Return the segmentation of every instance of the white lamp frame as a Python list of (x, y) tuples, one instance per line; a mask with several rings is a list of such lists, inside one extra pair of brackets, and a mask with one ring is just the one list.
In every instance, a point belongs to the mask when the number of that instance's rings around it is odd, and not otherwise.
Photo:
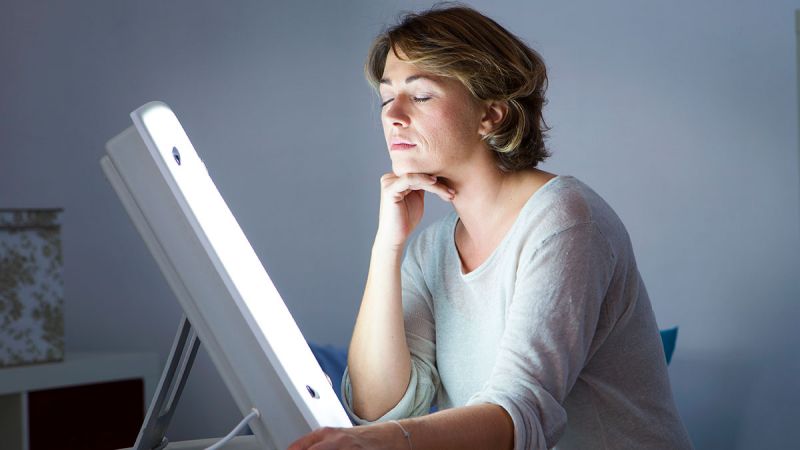
[[(208, 352), (243, 416), (256, 407), (261, 415), (249, 424), (261, 448), (282, 449), (301, 436), (321, 426), (350, 427), (351, 423), (277, 290), (215, 186), (174, 113), (165, 103), (151, 102), (130, 113), (134, 124), (107, 143), (107, 155), (100, 160), (103, 169), (182, 307), (193, 330)], [(148, 418), (162, 414), (151, 405)], [(176, 399), (168, 402), (167, 406), (174, 405)]]

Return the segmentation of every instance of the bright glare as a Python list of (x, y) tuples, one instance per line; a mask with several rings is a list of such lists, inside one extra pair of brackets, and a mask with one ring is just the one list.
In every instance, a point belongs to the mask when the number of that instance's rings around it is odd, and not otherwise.
[[(310, 406), (305, 384), (319, 387), (327, 383), (296, 324), (264, 268), (233, 215), (222, 198), (173, 112), (164, 104), (151, 104), (140, 117), (158, 150), (160, 159), (165, 163), (160, 169), (169, 171), (167, 178), (173, 178), (180, 189), (176, 194), (183, 196), (190, 211), (184, 211), (188, 218), (195, 217), (194, 227), (199, 227), (199, 232), (207, 238), (208, 245), (206, 250), (222, 275), (233, 297), (241, 300), (240, 308), (245, 307), (244, 315), (251, 318), (257, 327), (253, 331), (269, 357), (271, 349), (292, 379), (296, 393)], [(329, 417), (317, 417), (329, 424), (337, 424), (343, 421), (341, 411), (323, 411)], [(173, 157), (173, 146), (180, 152), (180, 166)], [(339, 426), (349, 426), (349, 422)]]

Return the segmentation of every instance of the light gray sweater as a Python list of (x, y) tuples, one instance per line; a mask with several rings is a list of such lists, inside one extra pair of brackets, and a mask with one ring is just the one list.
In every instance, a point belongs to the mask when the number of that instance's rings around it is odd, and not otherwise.
[[(557, 176), (533, 194), (498, 247), (479, 267), (464, 276), (453, 236), (458, 219), (455, 211), (430, 226), (410, 242), (402, 265), (402, 295), (407, 343), (412, 357), (411, 381), (403, 398), (377, 422), (426, 414), (434, 400), (440, 409), (488, 402), (502, 406), (513, 419), (515, 450), (556, 448), (562, 449), (686, 449), (693, 448), (673, 401), (662, 343), (647, 292), (638, 271), (627, 230), (609, 205), (585, 184), (570, 176)], [(346, 370), (342, 385), (344, 404), (355, 423), (370, 423), (353, 414), (349, 374)]]

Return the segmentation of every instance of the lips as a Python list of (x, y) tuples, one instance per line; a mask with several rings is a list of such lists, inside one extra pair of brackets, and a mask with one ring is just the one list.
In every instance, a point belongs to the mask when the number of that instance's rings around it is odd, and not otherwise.
[(411, 149), (415, 147), (417, 146), (415, 144), (397, 143), (392, 143), (390, 147), (392, 151), (407, 150)]
[(390, 150), (408, 150), (417, 146), (410, 141), (405, 139), (396, 138), (391, 141), (390, 146)]

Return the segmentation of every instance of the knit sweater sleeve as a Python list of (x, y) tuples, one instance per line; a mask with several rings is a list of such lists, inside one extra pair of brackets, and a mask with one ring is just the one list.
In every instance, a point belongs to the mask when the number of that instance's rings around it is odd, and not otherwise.
[(410, 244), (401, 266), (401, 275), (402, 297), (406, 341), (411, 357), (411, 372), (408, 386), (404, 395), (394, 407), (379, 418), (373, 421), (365, 420), (354, 413), (352, 407), (352, 389), (348, 369), (345, 370), (342, 382), (342, 399), (346, 410), (355, 424), (366, 424), (423, 415), (428, 413), (440, 383), (435, 360), (435, 334), (432, 297), (425, 281), (419, 259), (418, 235)]

